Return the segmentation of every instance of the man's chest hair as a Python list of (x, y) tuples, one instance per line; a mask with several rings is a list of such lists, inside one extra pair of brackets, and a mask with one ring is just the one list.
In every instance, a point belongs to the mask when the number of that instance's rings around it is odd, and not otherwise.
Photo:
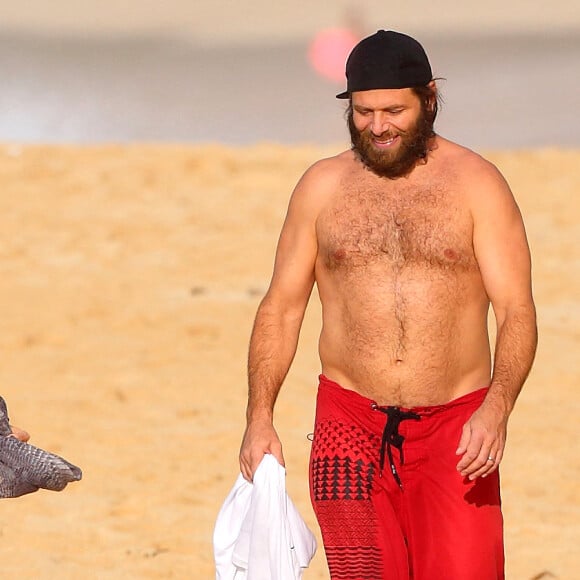
[(347, 183), (335, 196), (320, 216), (318, 225), (319, 245), (329, 268), (361, 265), (376, 261), (386, 262), (395, 267), (413, 264), (417, 266), (470, 269), (476, 266), (472, 245), (472, 222), (469, 210), (460, 192), (436, 179), (432, 184), (404, 182), (400, 179), (380, 185), (365, 183)]

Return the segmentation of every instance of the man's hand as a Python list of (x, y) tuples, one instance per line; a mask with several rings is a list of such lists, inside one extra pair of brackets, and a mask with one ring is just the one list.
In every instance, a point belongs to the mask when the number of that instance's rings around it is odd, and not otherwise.
[(11, 425), (10, 427), (12, 432), (12, 436), (13, 436), (23, 442), (27, 442), (29, 440), (30, 436), (27, 432), (17, 427)]
[(507, 421), (507, 413), (498, 406), (485, 401), (464, 425), (462, 434), (456, 454), (463, 456), (456, 466), (462, 476), (474, 480), (480, 476), (485, 477), (497, 469), (502, 459), (506, 439)]
[(282, 451), (282, 446), (277, 434), (271, 422), (268, 421), (260, 422), (255, 421), (247, 426), (242, 442), (240, 453), (240, 467), (243, 477), (250, 482), (253, 480), (254, 473), (265, 454), (272, 454), (282, 466), (285, 466)]

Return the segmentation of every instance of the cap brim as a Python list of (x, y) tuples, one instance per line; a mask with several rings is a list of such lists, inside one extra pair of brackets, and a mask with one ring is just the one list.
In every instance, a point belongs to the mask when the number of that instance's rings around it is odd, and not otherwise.
[(338, 99), (348, 99), (350, 95), (348, 91), (344, 91), (344, 92), (337, 94), (336, 97)]

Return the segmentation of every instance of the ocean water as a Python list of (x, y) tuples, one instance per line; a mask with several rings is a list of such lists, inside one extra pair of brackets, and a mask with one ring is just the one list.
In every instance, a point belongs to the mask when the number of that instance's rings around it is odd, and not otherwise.
[[(0, 31), (0, 141), (57, 143), (150, 142), (222, 143), (240, 145), (266, 141), (287, 144), (322, 144), (347, 141), (343, 102), (333, 97), (343, 86), (319, 78), (308, 65), (306, 44), (286, 44), (263, 46), (206, 47), (169, 37), (82, 38), (18, 35)], [(580, 96), (580, 36), (530, 36), (422, 39), (436, 76), (446, 78), (439, 83), (445, 101), (436, 128), (441, 135), (473, 148), (511, 148), (557, 146), (580, 147), (580, 115), (576, 114)]]

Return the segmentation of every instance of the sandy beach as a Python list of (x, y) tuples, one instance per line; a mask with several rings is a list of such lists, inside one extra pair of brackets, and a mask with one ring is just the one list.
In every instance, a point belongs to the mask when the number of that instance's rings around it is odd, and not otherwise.
[[(0, 503), (2, 575), (24, 579), (209, 579), (213, 577), (212, 532), (217, 511), (237, 476), (237, 455), (245, 410), (245, 363), (248, 338), (255, 310), (269, 282), (275, 245), (291, 189), (304, 170), (318, 158), (338, 152), (338, 147), (296, 147), (263, 144), (245, 147), (149, 145), (97, 146), (28, 146), (0, 145), (0, 320), (0, 392), (7, 401), (12, 422), (30, 431), (34, 444), (60, 454), (83, 468), (85, 478), (59, 494), (45, 491)], [(579, 208), (580, 150), (542, 149), (486, 152), (512, 185), (526, 222), (533, 256), (535, 295), (539, 314), (540, 342), (535, 367), (511, 419), (507, 451), (502, 468), (508, 579), (513, 580), (578, 579), (580, 510), (578, 436), (578, 403), (580, 327)], [(289, 493), (313, 530), (319, 535), (308, 498), (307, 468), (316, 384), (319, 311), (315, 295), (307, 313), (297, 357), (277, 405), (277, 423), (285, 448)], [(320, 548), (304, 579), (327, 579), (323, 552)]]

